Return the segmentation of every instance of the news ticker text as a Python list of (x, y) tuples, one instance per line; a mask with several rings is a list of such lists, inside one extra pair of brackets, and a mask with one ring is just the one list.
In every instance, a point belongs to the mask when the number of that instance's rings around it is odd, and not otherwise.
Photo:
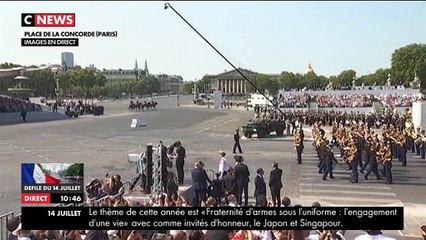
[[(22, 229), (45, 229), (49, 230), (66, 229), (82, 229), (86, 230), (97, 229), (110, 230), (108, 229), (125, 230), (148, 228), (154, 230), (174, 229), (201, 230), (247, 229), (266, 230), (320, 230), (324, 229), (331, 230), (403, 230), (404, 207), (356, 207), (286, 208), (221, 207), (207, 208), (179, 207), (84, 207), (22, 207)], [(37, 216), (36, 222), (33, 217)]]

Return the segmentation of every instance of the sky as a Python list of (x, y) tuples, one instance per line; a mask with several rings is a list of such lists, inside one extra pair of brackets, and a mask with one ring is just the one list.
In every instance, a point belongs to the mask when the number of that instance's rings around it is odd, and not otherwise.
[[(426, 43), (426, 2), (276, 2), (219, 2), (195, 2), (171, 1), (172, 6), (184, 17), (236, 66), (262, 73), (280, 73), (284, 70), (302, 74), (310, 62), (317, 75), (334, 76), (347, 69), (354, 69), (358, 76), (371, 73), (377, 69), (390, 67), (392, 53), (396, 49), (412, 43)], [(139, 67), (143, 69), (146, 58), (151, 75), (161, 73), (181, 75), (186, 81), (202, 78), (206, 74), (218, 74), (233, 69), (181, 19), (170, 9), (164, 10), (164, 1), (145, 2), (141, 1), (121, 2), (70, 2), (33, 1), (29, 2), (0, 2), (0, 63), (9, 62), (25, 65), (60, 64), (60, 53), (68, 51), (74, 53), (75, 64), (85, 66), (92, 64), (99, 69), (133, 69), (137, 58)], [(26, 31), (36, 30), (65, 31), (118, 31), (118, 38), (80, 38), (80, 47), (21, 47), (20, 40)], [(50, 13), (76, 13), (76, 28), (29, 28), (21, 27), (21, 13)]]

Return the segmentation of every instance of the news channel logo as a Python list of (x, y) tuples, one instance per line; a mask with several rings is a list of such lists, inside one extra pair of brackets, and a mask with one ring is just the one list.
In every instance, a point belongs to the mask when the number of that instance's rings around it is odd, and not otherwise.
[(22, 13), (21, 16), (21, 26), (24, 27), (75, 27), (76, 20), (75, 13)]

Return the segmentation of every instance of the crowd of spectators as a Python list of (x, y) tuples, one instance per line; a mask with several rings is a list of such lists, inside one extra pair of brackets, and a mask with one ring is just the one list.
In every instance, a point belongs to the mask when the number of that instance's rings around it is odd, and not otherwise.
[(416, 101), (419, 97), (418, 94), (407, 94), (399, 95), (393, 94), (395, 95), (389, 94), (386, 94), (382, 95), (376, 96), (377, 99), (381, 101), (384, 105), (388, 106), (405, 107), (410, 107), (412, 106), (412, 102)]
[(307, 94), (302, 94), (304, 95), (280, 95), (278, 99), (278, 106), (281, 108), (306, 108), (309, 101), (310, 99), (311, 101), (311, 96)]
[(402, 95), (392, 94), (373, 95), (365, 94), (329, 94), (315, 95), (306, 93), (304, 94), (283, 94), (279, 95), (278, 100), (278, 106), (282, 108), (306, 108), (309, 102), (316, 102), (318, 105), (318, 107), (325, 108), (341, 108), (364, 107), (372, 107), (374, 101), (378, 101), (382, 102), (385, 106), (396, 107), (412, 107), (412, 102), (418, 100), (418, 94), (400, 94)]
[(334, 107), (338, 108), (357, 107), (371, 107), (373, 102), (374, 98), (372, 95), (360, 94), (352, 94), (348, 95), (317, 95), (312, 97), (313, 101), (317, 102), (319, 107)]
[(40, 105), (32, 103), (28, 101), (10, 97), (2, 95), (0, 95), (0, 112), (4, 113), (9, 112), (20, 112), (24, 111), (28, 112), (35, 111), (42, 111), (42, 109)]

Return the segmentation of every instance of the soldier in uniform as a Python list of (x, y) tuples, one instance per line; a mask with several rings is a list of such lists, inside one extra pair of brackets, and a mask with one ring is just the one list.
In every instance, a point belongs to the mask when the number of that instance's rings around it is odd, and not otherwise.
[(384, 168), (386, 176), (386, 184), (392, 184), (392, 155), (390, 151), (390, 142), (387, 142), (384, 148), (383, 149), (384, 151), (383, 156), (383, 160)]
[(407, 139), (405, 135), (404, 134), (400, 134), (397, 142), (398, 146), (398, 159), (401, 163), (402, 161), (402, 166), (405, 167), (407, 166), (407, 156), (406, 158), (407, 150)]
[(333, 162), (338, 163), (334, 156), (334, 155), (329, 146), (326, 146), (324, 154), (324, 158), (325, 170), (323, 175), (322, 180), (327, 180), (327, 176), (329, 175), (330, 179), (334, 179), (333, 174)]
[(302, 164), (302, 160), (303, 144), (303, 140), (301, 136), (300, 137), (300, 132), (297, 132), (295, 136), (295, 138), (294, 143), (297, 156), (297, 162), (298, 164)]
[(369, 150), (368, 158), (367, 171), (363, 178), (368, 181), (368, 177), (371, 172), (376, 176), (377, 180), (379, 180), (381, 179), (378, 172), (378, 161), (375, 153), (380, 149), (380, 143), (375, 141), (373, 138), (372, 141)]
[(421, 130), (419, 138), (420, 140), (419, 139), (420, 145), (420, 154), (422, 159), (425, 159), (426, 153), (426, 143), (425, 134), (425, 130)]
[(239, 128), (236, 128), (234, 134), (233, 133), (234, 142), (233, 151), (234, 155), (236, 152), (237, 147), (239, 152), (241, 154), (242, 154), (242, 150), (240, 145), (240, 141)]
[(359, 162), (358, 155), (357, 151), (358, 152), (356, 144), (353, 140), (350, 144), (349, 149), (348, 156), (348, 160), (350, 165), (351, 171), (351, 182), (354, 183), (358, 183), (358, 160)]
[(419, 155), (420, 155), (421, 139), (421, 131), (419, 126), (416, 130), (416, 136), (415, 140), (416, 154)]

